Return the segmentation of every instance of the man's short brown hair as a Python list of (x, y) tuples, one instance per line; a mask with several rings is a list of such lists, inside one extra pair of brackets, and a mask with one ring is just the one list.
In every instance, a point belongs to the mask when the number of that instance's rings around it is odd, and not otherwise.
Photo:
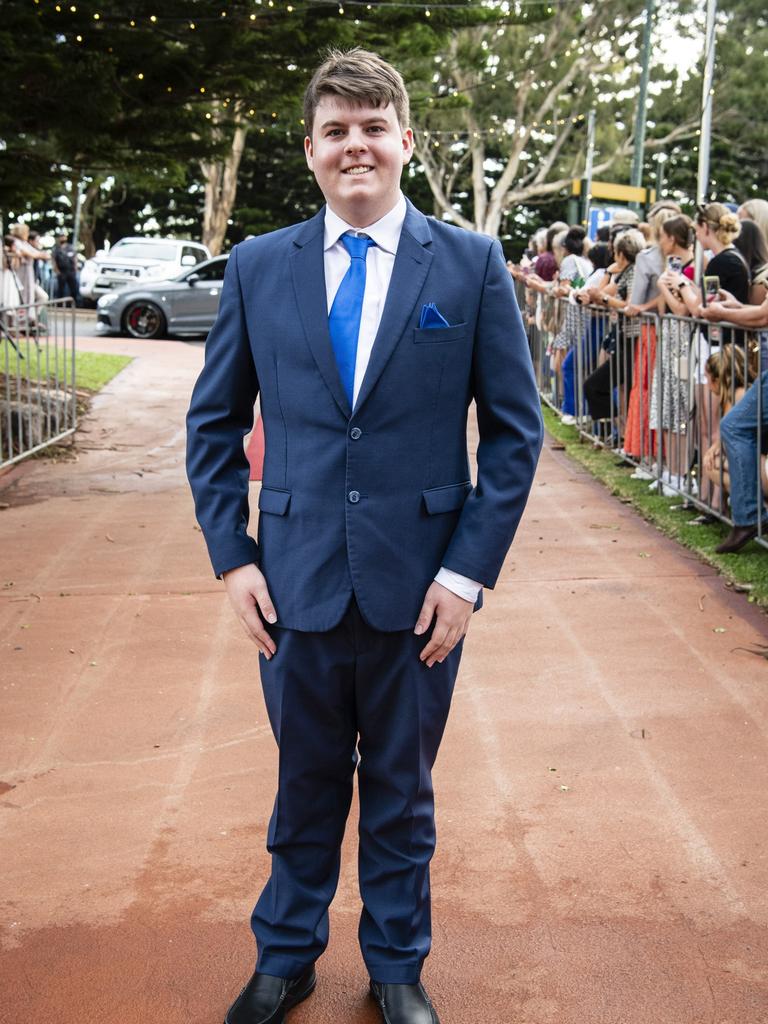
[(356, 47), (346, 51), (330, 50), (326, 58), (315, 72), (306, 90), (304, 98), (304, 120), (306, 132), (311, 138), (317, 106), (324, 96), (335, 96), (354, 105), (369, 104), (376, 107), (386, 107), (391, 102), (401, 129), (408, 129), (410, 121), (409, 101), (404, 82), (399, 72), (375, 53)]

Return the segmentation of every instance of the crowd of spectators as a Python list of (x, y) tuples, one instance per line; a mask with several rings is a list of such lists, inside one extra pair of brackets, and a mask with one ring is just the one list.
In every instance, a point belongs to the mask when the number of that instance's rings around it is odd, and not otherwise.
[[(672, 200), (655, 203), (642, 223), (632, 210), (620, 211), (611, 225), (600, 229), (594, 243), (581, 227), (558, 222), (536, 233), (520, 263), (508, 267), (518, 281), (527, 321), (543, 341), (539, 370), (541, 386), (550, 390), (565, 423), (579, 423), (606, 438), (617, 452), (637, 465), (634, 474), (668, 496), (693, 495), (708, 509), (693, 522), (707, 523), (730, 510), (734, 528), (717, 550), (735, 554), (757, 533), (760, 520), (768, 534), (768, 514), (758, 500), (758, 472), (768, 496), (768, 210), (767, 201), (755, 198), (738, 207), (711, 201), (697, 207), (691, 219)], [(697, 245), (703, 257), (703, 273), (695, 274)]]
[(17, 223), (10, 226), (8, 233), (3, 237), (2, 258), (0, 265), (0, 309), (13, 310), (19, 307), (29, 307), (28, 321), (33, 324), (37, 319), (35, 307), (53, 299), (71, 296), (79, 305), (78, 266), (76, 252), (67, 234), (60, 233), (55, 236), (55, 244), (48, 249), (44, 248), (40, 235), (24, 223)]

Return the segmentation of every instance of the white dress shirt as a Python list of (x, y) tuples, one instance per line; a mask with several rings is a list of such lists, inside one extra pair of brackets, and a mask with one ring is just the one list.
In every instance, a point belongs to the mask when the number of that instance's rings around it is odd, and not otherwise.
[[(347, 232), (371, 238), (375, 244), (368, 249), (366, 263), (366, 280), (356, 358), (353, 391), (353, 405), (357, 400), (361, 385), (368, 365), (387, 296), (399, 240), (406, 214), (405, 197), (400, 193), (397, 203), (384, 217), (363, 229), (355, 228), (344, 221), (327, 205), (324, 226), (324, 264), (327, 304), (329, 314), (337, 291), (350, 265), (351, 259), (340, 237)], [(483, 585), (442, 566), (435, 577), (437, 582), (464, 599), (474, 603)]]

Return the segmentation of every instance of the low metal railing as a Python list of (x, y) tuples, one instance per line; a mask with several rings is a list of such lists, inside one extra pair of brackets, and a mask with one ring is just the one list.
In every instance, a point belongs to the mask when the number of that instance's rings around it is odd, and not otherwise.
[(768, 548), (768, 531), (761, 521), (768, 492), (768, 428), (762, 428), (764, 392), (768, 384), (768, 335), (732, 325), (670, 315), (646, 314), (631, 318), (598, 306), (575, 306), (570, 300), (527, 292), (518, 280), (518, 298), (526, 323), (541, 399), (577, 428), (585, 440), (612, 450), (635, 467), (635, 477), (646, 479), (651, 489), (733, 525), (728, 454), (719, 437), (720, 419), (757, 383), (749, 401), (756, 403), (753, 444), (757, 473), (758, 542)]
[(74, 433), (77, 423), (75, 364), (75, 306), (71, 297), (42, 303), (0, 308), (0, 468), (9, 465)]

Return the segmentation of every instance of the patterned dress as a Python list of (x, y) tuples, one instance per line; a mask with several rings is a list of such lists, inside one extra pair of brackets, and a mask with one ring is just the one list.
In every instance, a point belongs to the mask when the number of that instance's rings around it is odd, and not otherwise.
[(657, 351), (657, 362), (651, 386), (650, 423), (652, 430), (669, 430), (675, 433), (685, 433), (689, 419), (689, 362), (691, 342), (691, 325), (684, 320), (666, 315), (661, 319), (661, 335)]
[[(584, 307), (576, 303), (571, 294), (568, 301), (565, 305), (565, 313), (558, 331), (552, 343), (553, 350), (559, 349), (563, 350), (568, 349), (584, 336), (588, 314)], [(571, 282), (584, 282), (592, 272), (593, 268), (591, 262), (586, 258), (569, 254), (563, 261), (558, 276), (559, 280), (567, 280)]]

